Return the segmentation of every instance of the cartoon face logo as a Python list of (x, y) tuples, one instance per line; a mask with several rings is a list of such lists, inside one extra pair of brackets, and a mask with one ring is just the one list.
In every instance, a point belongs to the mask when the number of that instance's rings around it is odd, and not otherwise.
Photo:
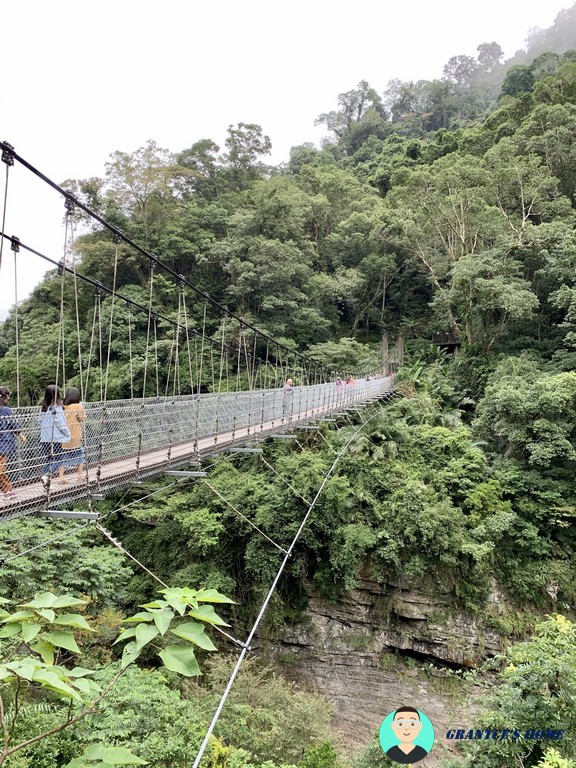
[(387, 756), (392, 760), (400, 764), (414, 764), (425, 758), (434, 744), (434, 728), (426, 715), (415, 707), (403, 706), (388, 714), (381, 724), (379, 734), (380, 745)]

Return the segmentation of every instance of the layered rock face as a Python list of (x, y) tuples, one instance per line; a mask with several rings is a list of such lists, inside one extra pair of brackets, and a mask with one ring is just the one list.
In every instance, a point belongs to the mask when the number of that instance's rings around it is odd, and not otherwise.
[[(496, 632), (482, 628), (474, 619), (450, 608), (448, 596), (433, 589), (434, 585), (408, 581), (384, 587), (367, 579), (334, 602), (308, 593), (308, 606), (302, 621), (296, 625), (285, 625), (273, 640), (260, 638), (261, 653), (281, 666), (284, 674), (329, 699), (336, 708), (334, 726), (342, 736), (342, 745), (352, 756), (370, 743), (382, 720), (391, 711), (403, 705), (414, 706), (427, 714), (435, 728), (437, 741), (433, 752), (419, 764), (424, 768), (436, 766), (448, 746), (444, 735), (449, 728), (471, 727), (478, 690), (463, 682), (453, 671), (477, 666), (484, 658), (502, 651), (502, 641)], [(499, 595), (495, 591), (490, 599), (499, 602)]]

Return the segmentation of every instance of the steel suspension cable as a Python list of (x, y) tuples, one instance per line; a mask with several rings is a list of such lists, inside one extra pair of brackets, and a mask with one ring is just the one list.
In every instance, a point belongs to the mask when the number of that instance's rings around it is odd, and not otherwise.
[(236, 390), (239, 391), (240, 389), (240, 378), (241, 362), (242, 340), (242, 325), (240, 322), (238, 333), (238, 343), (237, 360), (236, 369), (237, 367), (236, 376)]
[[(200, 364), (198, 370), (198, 364), (197, 366), (198, 390), (198, 394), (200, 394), (202, 382), (203, 367), (204, 353), (204, 348), (206, 331), (207, 313), (207, 303), (205, 300), (203, 307), (202, 334), (201, 340), (200, 355)], [(214, 371), (212, 366), (212, 377), (213, 389), (214, 387)]]
[(18, 267), (17, 262), (18, 246), (12, 243), (12, 248), (14, 255), (14, 313), (15, 335), (16, 359), (16, 401), (17, 407), (20, 407), (20, 364), (19, 341), (19, 334), (18, 283)]
[(149, 290), (148, 317), (147, 325), (146, 346), (144, 366), (143, 381), (142, 398), (144, 398), (146, 393), (146, 387), (148, 363), (148, 355), (152, 317), (153, 282), (154, 274), (154, 266), (153, 262), (150, 262), (150, 277), (149, 281), (150, 285)]
[[(185, 332), (187, 352), (190, 383), (190, 392), (194, 393), (194, 387), (192, 369), (192, 358), (190, 344), (190, 337), (188, 323), (188, 319), (186, 301), (184, 286), (182, 283), (180, 288), (182, 299)], [(196, 370), (197, 368), (197, 360), (196, 362)]]
[[(68, 245), (67, 240), (68, 233), (66, 228), (65, 232), (63, 252), (63, 258), (58, 268), (60, 277), (60, 305), (59, 318), (58, 341), (55, 380), (55, 385), (58, 389), (59, 384), (60, 362), (60, 353), (62, 353), (62, 386), (65, 387), (66, 380), (65, 365), (65, 338), (64, 327), (65, 287), (66, 265)], [(67, 215), (72, 209), (66, 204), (66, 209)]]
[(91, 369), (91, 363), (95, 336), (96, 324), (96, 319), (100, 297), (100, 292), (98, 288), (95, 293), (95, 298), (91, 332), (87, 366), (86, 371), (86, 378), (84, 390), (87, 398), (89, 395), (89, 380)]
[(85, 398), (83, 375), (82, 353), (79, 306), (78, 299), (78, 288), (76, 264), (75, 234), (73, 217), (67, 213), (66, 220), (66, 225), (70, 224), (71, 232), (71, 246), (73, 282), (75, 305), (77, 344), (80, 387), (81, 401), (84, 402)]
[(129, 353), (129, 361), (130, 383), (130, 399), (133, 400), (134, 398), (134, 385), (133, 362), (132, 334), (132, 321), (131, 304), (129, 301), (127, 305), (128, 313), (128, 331)]
[(160, 397), (159, 376), (158, 346), (157, 331), (157, 317), (155, 312), (153, 316), (154, 341), (155, 365), (156, 387), (156, 397)]
[(103, 400), (107, 399), (111, 351), (112, 345), (112, 335), (116, 294), (119, 247), (119, 240), (116, 238), (115, 245), (115, 251), (113, 272), (112, 295), (110, 305), (110, 314), (108, 338), (105, 379)]
[[(1, 160), (6, 164), (5, 181), (2, 214), (2, 232), (4, 232), (5, 228), (7, 209), (7, 204), (9, 184), (9, 172), (10, 168), (14, 163), (14, 158), (13, 147), (6, 143), (2, 148), (2, 153)], [(0, 270), (2, 265), (3, 243), (3, 238), (0, 242)]]

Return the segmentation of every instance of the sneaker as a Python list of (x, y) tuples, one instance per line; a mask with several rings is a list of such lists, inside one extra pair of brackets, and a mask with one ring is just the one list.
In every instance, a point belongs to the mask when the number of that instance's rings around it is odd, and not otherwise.
[(42, 475), (41, 477), (41, 481), (45, 489), (46, 488), (48, 487), (49, 480), (49, 476), (47, 475)]
[(12, 491), (9, 491), (4, 494), (4, 498), (7, 499), (11, 500), (16, 498), (16, 493), (14, 490), (10, 490)]

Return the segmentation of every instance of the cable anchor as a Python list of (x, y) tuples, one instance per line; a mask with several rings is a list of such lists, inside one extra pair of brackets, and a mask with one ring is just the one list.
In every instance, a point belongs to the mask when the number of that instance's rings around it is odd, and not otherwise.
[(2, 147), (2, 151), (1, 160), (8, 166), (13, 166), (15, 157), (14, 147), (7, 142), (3, 142)]
[(16, 236), (12, 236), (11, 241), (11, 249), (14, 253), (18, 253), (20, 250), (20, 242), (21, 244), (20, 238)]
[(112, 235), (112, 240), (114, 244), (118, 244), (122, 242), (123, 238), (119, 231), (114, 231)]

